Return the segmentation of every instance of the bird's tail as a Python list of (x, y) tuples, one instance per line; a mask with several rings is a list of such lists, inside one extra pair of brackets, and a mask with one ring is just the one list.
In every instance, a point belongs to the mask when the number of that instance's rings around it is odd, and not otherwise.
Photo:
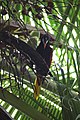
[(34, 88), (34, 98), (37, 100), (39, 96), (41, 87), (42, 81), (41, 77), (38, 76), (36, 80), (35, 79)]

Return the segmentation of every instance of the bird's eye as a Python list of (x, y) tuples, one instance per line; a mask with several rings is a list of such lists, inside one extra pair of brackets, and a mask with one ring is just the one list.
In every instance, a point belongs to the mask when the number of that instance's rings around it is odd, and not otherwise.
[(43, 37), (42, 42), (44, 43), (45, 42)]
[(46, 36), (45, 40), (47, 41), (48, 38)]
[(46, 45), (49, 41), (49, 36), (47, 35), (43, 35), (42, 37), (42, 41), (44, 45), (46, 42)]

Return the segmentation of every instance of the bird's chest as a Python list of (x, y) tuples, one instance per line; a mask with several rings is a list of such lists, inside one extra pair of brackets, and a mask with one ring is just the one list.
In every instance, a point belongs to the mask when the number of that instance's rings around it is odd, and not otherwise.
[(46, 46), (46, 48), (44, 48), (44, 47), (40, 45), (37, 49), (37, 51), (43, 58), (48, 66), (49, 68), (50, 66), (52, 53), (52, 48), (51, 50), (50, 46)]
[(48, 48), (49, 49), (46, 48), (44, 49), (43, 50), (41, 55), (45, 60), (49, 59), (50, 55), (50, 49)]
[(48, 66), (49, 67), (50, 67), (51, 61), (52, 51), (50, 47), (46, 48), (48, 47), (46, 47), (43, 52), (43, 57), (46, 62)]

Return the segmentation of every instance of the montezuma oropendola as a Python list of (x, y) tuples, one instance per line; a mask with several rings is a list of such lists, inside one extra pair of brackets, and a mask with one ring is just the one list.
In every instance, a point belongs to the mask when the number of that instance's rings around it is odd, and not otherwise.
[[(41, 41), (39, 45), (36, 50), (42, 57), (46, 63), (46, 65), (49, 69), (51, 64), (52, 58), (52, 53), (53, 51), (51, 47), (50, 46), (49, 39), (50, 41), (49, 35), (47, 34), (45, 34), (41, 37)], [(34, 93), (34, 98), (37, 100), (39, 96), (40, 90), (40, 88), (42, 84), (44, 81), (45, 74), (44, 77), (42, 74), (42, 77), (40, 73), (39, 72), (40, 75), (37, 75), (37, 79), (35, 80)], [(46, 76), (48, 73), (47, 71)]]

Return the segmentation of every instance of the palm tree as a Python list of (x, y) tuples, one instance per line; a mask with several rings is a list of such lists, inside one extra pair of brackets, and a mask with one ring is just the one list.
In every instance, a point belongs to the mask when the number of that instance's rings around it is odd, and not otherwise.
[[(80, 4), (79, 0), (51, 0), (9, 0), (0, 0), (0, 57), (0, 85), (1, 83), (0, 91), (0, 103), (2, 107), (0, 107), (0, 111), (1, 115), (0, 116), (3, 120), (3, 115), (5, 120), (9, 119), (22, 120), (33, 120), (31, 119), (38, 120), (78, 120), (80, 117), (80, 94), (79, 96), (80, 90), (80, 52), (79, 54), (80, 48), (79, 31), (79, 27), (80, 21), (79, 23), (80, 15), (79, 17), (80, 11), (79, 13)], [(42, 85), (39, 98), (36, 101), (33, 96), (34, 88), (34, 82), (36, 78), (36, 65), (39, 69), (43, 68), (42, 71), (43, 73), (47, 68), (43, 60), (36, 51), (36, 48), (40, 41), (40, 37), (47, 33), (52, 41), (53, 55), (52, 63), (50, 69), (52, 76), (48, 75), (45, 77), (45, 81)]]

